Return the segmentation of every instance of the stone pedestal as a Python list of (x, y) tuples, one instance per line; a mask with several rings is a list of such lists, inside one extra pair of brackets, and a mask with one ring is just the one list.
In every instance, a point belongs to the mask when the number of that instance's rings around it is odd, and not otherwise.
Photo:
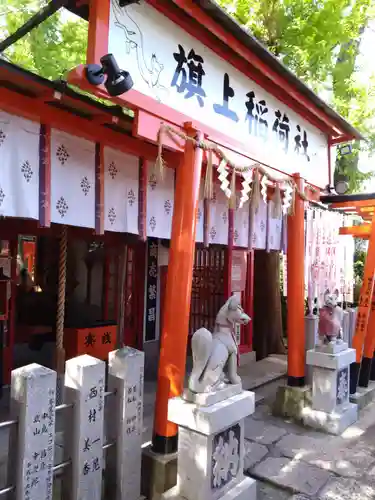
[(303, 421), (305, 425), (320, 429), (333, 434), (341, 434), (345, 429), (356, 421), (358, 417), (358, 410), (356, 405), (349, 402), (349, 375), (350, 365), (355, 359), (355, 350), (348, 348), (346, 343), (325, 346), (308, 351), (306, 361), (308, 365), (312, 366), (313, 370), (312, 405), (304, 409), (303, 416)]
[(168, 419), (179, 426), (179, 440), (177, 474), (177, 486), (162, 495), (163, 500), (171, 499), (202, 500), (227, 500), (231, 499), (256, 500), (256, 481), (243, 475), (244, 457), (244, 419), (253, 413), (255, 402), (254, 393), (242, 390), (240, 393), (206, 406), (187, 401), (181, 398), (174, 398), (169, 402)]
[[(319, 317), (315, 315), (311, 314), (312, 315), (305, 316), (305, 348), (306, 352), (312, 349), (314, 349), (317, 344), (318, 340), (318, 331)], [(312, 384), (312, 367), (306, 365), (305, 376), (305, 382), (308, 386)]]

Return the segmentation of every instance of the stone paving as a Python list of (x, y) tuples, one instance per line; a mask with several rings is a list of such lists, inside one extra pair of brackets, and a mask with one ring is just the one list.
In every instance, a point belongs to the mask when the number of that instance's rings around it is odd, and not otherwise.
[(293, 422), (271, 415), (270, 405), (274, 397), (274, 387), (266, 395), (262, 404), (258, 405), (253, 416), (246, 419), (245, 428), (246, 445), (245, 472), (258, 480), (258, 500), (366, 500), (375, 499), (375, 402), (360, 412), (359, 422), (347, 429), (341, 436), (332, 436), (304, 428)]

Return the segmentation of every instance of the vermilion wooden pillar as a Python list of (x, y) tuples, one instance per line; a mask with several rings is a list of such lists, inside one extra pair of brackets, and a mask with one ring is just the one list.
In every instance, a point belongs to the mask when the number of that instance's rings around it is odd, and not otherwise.
[[(287, 273), (288, 293), (287, 298), (288, 302), (287, 319), (288, 349), (288, 386), (300, 387), (304, 386), (305, 380), (305, 343), (304, 320), (304, 226), (304, 201), (296, 193), (295, 200), (294, 214), (288, 216), (287, 247)], [(298, 189), (304, 193), (304, 182), (297, 173), (294, 176)]]
[(248, 352), (253, 350), (253, 329), (254, 307), (254, 250), (248, 251), (247, 260), (247, 270), (246, 283), (244, 303), (245, 312), (251, 317), (251, 321), (244, 327), (244, 335), (243, 346), (240, 346), (240, 352)]
[(234, 208), (228, 208), (228, 244), (225, 250), (225, 269), (224, 294), (224, 299), (227, 300), (232, 294), (232, 274), (233, 256), (233, 252), (234, 240), (233, 242), (234, 234)]
[(368, 387), (371, 375), (375, 345), (375, 290), (373, 286), (371, 305), (371, 310), (370, 310), (364, 346), (363, 356), (359, 373), (358, 384), (361, 387)]
[[(190, 307), (193, 271), (195, 245), (196, 221), (202, 165), (202, 149), (196, 147), (193, 142), (187, 140), (182, 163), (177, 170), (176, 187), (168, 270), (164, 312), (162, 324), (162, 329), (157, 391), (152, 448), (154, 452), (162, 454), (172, 453), (177, 450), (177, 426), (167, 420), (169, 398), (182, 394), (185, 373), (186, 355), (189, 327)], [(185, 131), (192, 137), (196, 135), (198, 140), (203, 137), (201, 133), (196, 134), (189, 124)]]
[(10, 306), (8, 322), (8, 330), (6, 346), (3, 352), (4, 362), (4, 370), (3, 374), (4, 378), (4, 384), (10, 384), (11, 372), (13, 368), (16, 320), (16, 304), (17, 282), (17, 267), (18, 245), (18, 237), (14, 237), (10, 242), (10, 246), (11, 272), (11, 289)]
[[(369, 322), (371, 309), (374, 286), (375, 254), (375, 215), (373, 215), (371, 225), (371, 230), (364, 270), (363, 282), (361, 288), (356, 323), (355, 332), (352, 342), (352, 346), (356, 351), (356, 361), (350, 365), (350, 394), (356, 393), (361, 364), (363, 364), (361, 380), (361, 384), (365, 386), (364, 381), (370, 376), (370, 372), (373, 352), (373, 344), (372, 339), (373, 333), (369, 326), (373, 327), (373, 321)], [(365, 345), (364, 359), (362, 357)]]

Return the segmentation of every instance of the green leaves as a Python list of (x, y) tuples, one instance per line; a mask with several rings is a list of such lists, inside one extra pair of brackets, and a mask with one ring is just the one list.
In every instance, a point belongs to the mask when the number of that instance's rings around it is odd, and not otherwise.
[[(375, 1), (366, 0), (221, 0), (220, 4), (289, 67), (293, 72), (318, 93), (328, 89), (332, 95), (331, 104), (336, 110), (362, 132), (367, 139), (366, 143), (361, 144), (361, 149), (371, 153), (375, 151), (375, 129), (371, 119), (375, 114), (374, 79), (364, 84), (360, 82), (356, 65), (360, 47), (361, 37), (368, 23), (375, 15)], [(337, 159), (338, 168), (349, 176), (351, 190), (358, 191), (362, 186), (373, 174), (361, 174), (358, 170), (358, 152), (346, 157)]]
[[(53, 80), (63, 77), (67, 71), (76, 66), (85, 62), (87, 41), (87, 34), (88, 24), (83, 20), (72, 16), (72, 20), (62, 21), (62, 13), (58, 12), (33, 30), (26, 36), (7, 49), (5, 55), (8, 60), (24, 68), (34, 72), (46, 78)], [(12, 33), (23, 24), (36, 12), (48, 2), (40, 0), (6, 0), (5, 21), (5, 36)]]

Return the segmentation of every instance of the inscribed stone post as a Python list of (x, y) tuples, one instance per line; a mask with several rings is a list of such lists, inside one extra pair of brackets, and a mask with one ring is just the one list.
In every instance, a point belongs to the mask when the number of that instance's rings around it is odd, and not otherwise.
[(72, 463), (69, 472), (64, 479), (63, 487), (67, 497), (71, 500), (101, 500), (102, 490), (103, 448), (104, 416), (105, 366), (105, 362), (88, 355), (82, 355), (67, 361), (65, 376), (65, 395), (67, 403), (73, 403), (72, 414), (72, 419), (66, 418), (65, 423), (65, 443), (66, 459), (70, 458)]
[(144, 373), (144, 353), (132, 348), (125, 347), (109, 354), (109, 374), (108, 387), (109, 391), (116, 391), (116, 395), (112, 399), (111, 421), (107, 424), (107, 436), (110, 441), (116, 441), (116, 446), (113, 450), (109, 450), (107, 461), (108, 475), (108, 494), (111, 490), (113, 500), (138, 500), (140, 496), (142, 435), (143, 427), (143, 395)]
[(343, 339), (349, 346), (349, 336), (350, 322), (349, 311), (345, 310), (343, 312), (342, 325)]
[[(12, 477), (12, 484), (16, 485), (15, 500), (52, 500), (53, 488), (53, 475), (55, 428), (56, 384), (56, 372), (52, 370), (37, 364), (32, 364), (12, 371), (11, 380), (11, 408), (12, 416), (18, 418), (18, 439), (16, 450), (15, 463), (11, 465), (10, 477)], [(14, 444), (13, 435), (10, 444), (10, 450), (12, 451)]]

